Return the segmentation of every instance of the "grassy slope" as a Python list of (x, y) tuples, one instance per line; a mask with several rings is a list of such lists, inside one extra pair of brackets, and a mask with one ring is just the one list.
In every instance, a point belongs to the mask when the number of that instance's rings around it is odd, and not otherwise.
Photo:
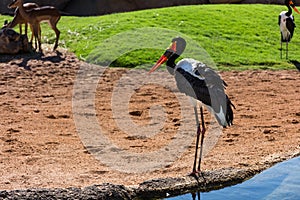
[[(223, 69), (262, 68), (290, 68), (293, 66), (285, 60), (281, 60), (279, 52), (280, 40), (279, 26), (277, 25), (278, 15), (282, 10), (286, 10), (285, 6), (271, 5), (231, 5), (223, 4), (221, 5), (208, 5), (186, 6), (147, 10), (134, 12), (124, 13), (95, 17), (62, 17), (58, 27), (62, 31), (60, 45), (68, 48), (80, 57), (84, 59), (99, 45), (106, 46), (101, 42), (112, 37), (116, 34), (123, 33), (137, 28), (150, 27), (164, 28), (177, 31), (188, 37), (204, 48), (217, 64)], [(119, 66), (131, 67), (155, 61), (163, 51), (160, 44), (160, 49), (149, 48), (132, 52), (121, 57), (115, 64)], [(290, 60), (300, 60), (300, 55), (297, 53), (300, 49), (298, 46), (300, 35), (299, 28), (296, 28), (293, 40), (290, 45)], [(113, 51), (118, 51), (118, 47), (111, 49), (107, 48), (104, 53), (101, 51), (97, 53), (93, 52), (94, 56), (108, 56), (113, 54)], [(46, 28), (42, 28), (44, 37), (49, 38), (49, 42), (54, 42), (53, 31)], [(151, 43), (151, 48), (159, 39), (146, 36), (144, 37), (148, 39), (147, 44)], [(294, 14), (296, 25), (300, 16)], [(159, 37), (162, 33), (160, 31), (152, 34)], [(170, 41), (164, 41), (164, 46), (167, 47)], [(1, 16), (0, 20), (4, 20), (8, 16)], [(119, 48), (123, 48), (121, 44)]]

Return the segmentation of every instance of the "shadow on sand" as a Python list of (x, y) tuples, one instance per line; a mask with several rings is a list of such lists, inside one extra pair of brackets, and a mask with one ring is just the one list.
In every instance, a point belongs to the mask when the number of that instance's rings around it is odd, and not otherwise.
[(49, 61), (53, 63), (58, 63), (64, 60), (63, 56), (62, 58), (62, 53), (58, 51), (56, 51), (46, 55), (40, 52), (22, 53), (14, 55), (12, 55), (4, 54), (0, 55), (0, 63), (7, 63), (16, 59), (20, 59), (23, 61), (19, 63), (16, 63), (18, 66), (23, 68), (27, 70), (31, 70), (30, 65), (29, 67), (28, 63), (30, 60), (34, 60)]

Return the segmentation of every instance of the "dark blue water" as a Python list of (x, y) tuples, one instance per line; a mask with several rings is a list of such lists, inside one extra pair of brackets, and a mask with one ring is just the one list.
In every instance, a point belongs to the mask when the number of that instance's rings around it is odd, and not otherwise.
[(269, 200), (300, 200), (300, 156), (292, 159), (278, 164), (268, 169), (248, 180), (240, 184), (229, 187), (223, 189), (206, 192), (195, 194), (194, 199), (191, 194), (187, 194), (171, 198), (167, 198), (167, 200), (188, 200), (192, 199), (211, 200), (222, 200), (226, 199), (231, 200), (262, 200), (260, 199)]

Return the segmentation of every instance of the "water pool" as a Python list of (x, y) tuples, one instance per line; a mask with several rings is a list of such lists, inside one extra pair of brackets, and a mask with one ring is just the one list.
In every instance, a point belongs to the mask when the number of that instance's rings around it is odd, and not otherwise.
[(218, 190), (208, 192), (204, 192), (193, 194), (189, 194), (181, 195), (176, 197), (166, 198), (168, 200), (186, 200), (190, 199), (213, 200), (222, 200), (226, 199), (231, 200), (241, 200), (245, 199), (254, 200), (259, 200), (263, 199), (268, 200), (284, 200), (282, 199), (291, 200), (300, 200), (300, 157), (297, 157), (284, 162), (279, 163), (268, 169), (256, 175), (252, 178), (240, 184)]

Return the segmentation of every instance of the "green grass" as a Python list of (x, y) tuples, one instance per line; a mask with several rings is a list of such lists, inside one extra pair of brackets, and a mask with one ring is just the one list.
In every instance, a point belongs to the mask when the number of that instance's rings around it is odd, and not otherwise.
[[(100, 64), (111, 64), (120, 67), (148, 67), (154, 63), (169, 45), (172, 37), (180, 35), (188, 39), (188, 46), (182, 57), (191, 57), (208, 62), (214, 62), (221, 70), (244, 69), (286, 69), (293, 68), (293, 65), (284, 59), (280, 59), (279, 49), (280, 45), (280, 33), (277, 23), (278, 15), (282, 10), (286, 10), (286, 6), (272, 5), (229, 5), (224, 4), (220, 5), (208, 5), (184, 6), (123, 13), (94, 17), (62, 17), (57, 27), (62, 31), (60, 45), (75, 53), (81, 59)], [(290, 47), (289, 60), (300, 60), (300, 37), (300, 31), (297, 26)], [(46, 25), (42, 26), (44, 40), (54, 43), (54, 33)], [(300, 19), (300, 15), (294, 14), (296, 24)], [(0, 20), (11, 19), (7, 16), (0, 16)]]

